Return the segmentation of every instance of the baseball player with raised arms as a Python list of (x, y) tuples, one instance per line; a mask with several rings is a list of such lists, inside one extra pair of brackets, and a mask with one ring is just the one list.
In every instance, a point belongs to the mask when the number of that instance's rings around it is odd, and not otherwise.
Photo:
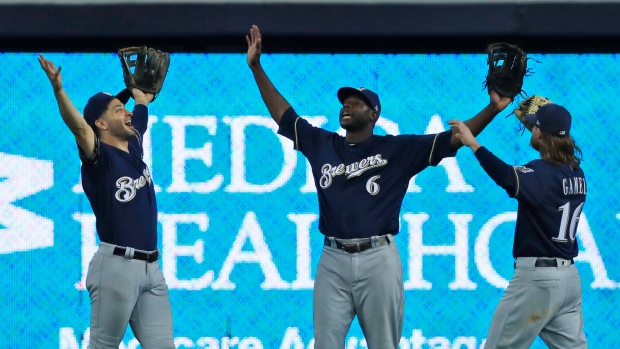
[(531, 146), (540, 153), (540, 159), (534, 160), (522, 166), (510, 166), (479, 144), (466, 125), (460, 121), (454, 120), (449, 121), (464, 145), (470, 147), (486, 173), (513, 198), (518, 200), (518, 208), (513, 248), (513, 256), (515, 260), (515, 272), (494, 314), (484, 349), (528, 349), (538, 335), (552, 349), (577, 349), (588, 348), (583, 329), (582, 296), (580, 276), (573, 260), (578, 254), (578, 247), (575, 235), (587, 192), (584, 171), (580, 168), (581, 152), (570, 133), (572, 115), (563, 107), (555, 104), (545, 104), (535, 114), (525, 114), (526, 126), (532, 130)]
[[(75, 137), (82, 162), (82, 184), (96, 218), (96, 226), (100, 244), (89, 265), (86, 284), (91, 300), (91, 312), (89, 349), (118, 348), (129, 322), (134, 334), (144, 349), (173, 349), (172, 318), (168, 289), (158, 262), (157, 239), (157, 208), (153, 181), (148, 167), (142, 160), (143, 153), (142, 138), (147, 129), (148, 115), (147, 106), (154, 96), (135, 89), (125, 89), (115, 96), (102, 92), (95, 94), (88, 100), (82, 117), (69, 98), (62, 85), (61, 68), (40, 55), (39, 62), (51, 82), (62, 118)], [(126, 110), (125, 105), (132, 95), (135, 101), (133, 113)]]
[[(338, 90), (337, 96), (342, 105), (340, 112), (340, 125), (346, 132), (346, 137), (312, 126), (298, 115), (272, 84), (260, 64), (261, 36), (258, 27), (253, 26), (246, 38), (248, 45), (247, 61), (255, 79), (263, 100), (275, 122), (279, 124), (279, 134), (294, 141), (294, 147), (309, 160), (317, 189), (320, 215), (319, 230), (324, 236), (324, 248), (316, 273), (313, 297), (315, 348), (320, 349), (344, 348), (346, 335), (356, 314), (369, 349), (395, 349), (399, 346), (403, 323), (404, 299), (402, 263), (393, 237), (399, 232), (400, 208), (410, 180), (413, 176), (429, 166), (436, 166), (444, 157), (451, 157), (462, 144), (452, 131), (428, 135), (377, 136), (372, 133), (381, 111), (379, 96), (368, 89), (344, 87)], [(491, 103), (467, 123), (477, 135), (511, 100), (490, 91)]]

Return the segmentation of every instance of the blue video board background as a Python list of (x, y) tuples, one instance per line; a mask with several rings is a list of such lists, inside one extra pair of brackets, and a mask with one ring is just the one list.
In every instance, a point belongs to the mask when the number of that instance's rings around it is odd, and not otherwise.
[[(306, 160), (292, 148), (292, 142), (275, 134), (277, 128), (263, 103), (243, 54), (173, 54), (167, 79), (157, 100), (150, 105), (150, 131), (145, 139), (146, 157), (158, 189), (160, 262), (170, 289), (175, 339), (178, 348), (264, 348), (299, 349), (312, 347), (312, 285), (322, 246), (322, 236), (318, 231), (318, 203)], [(87, 349), (90, 299), (83, 285), (86, 269), (97, 244), (93, 213), (80, 185), (80, 164), (74, 139), (61, 118), (49, 83), (34, 54), (2, 53), (0, 112), (2, 129), (0, 152), (0, 348)], [(412, 180), (401, 211), (401, 231), (396, 238), (403, 260), (405, 287), (405, 320), (401, 349), (434, 348), (479, 348), (486, 337), (492, 314), (512, 273), (512, 240), (517, 204), (483, 172), (468, 148), (434, 168), (426, 169)], [(619, 226), (618, 173), (620, 156), (616, 149), (620, 108), (614, 97), (620, 95), (620, 64), (618, 55), (530, 55), (542, 63), (528, 62), (535, 73), (524, 81), (526, 93), (543, 95), (566, 107), (573, 115), (573, 134), (582, 150), (589, 191), (577, 234), (581, 252), (576, 264), (581, 272), (586, 335), (592, 348), (612, 348), (620, 339), (620, 294), (619, 243), (615, 240)], [(337, 89), (343, 86), (366, 87), (378, 93), (383, 107), (377, 134), (437, 133), (448, 128), (448, 119), (468, 119), (489, 103), (482, 85), (487, 68), (485, 54), (439, 55), (263, 54), (262, 63), (273, 82), (300, 115), (329, 130), (339, 131)], [(123, 87), (120, 65), (115, 54), (50, 54), (45, 57), (61, 66), (65, 89), (80, 112), (90, 96), (99, 91), (119, 92)], [(516, 118), (510, 114), (519, 98), (481, 133), (478, 140), (509, 164), (523, 164), (539, 155), (529, 147), (529, 133), (520, 134)], [(366, 348), (361, 330), (354, 319), (346, 349)], [(139, 346), (129, 328), (120, 348), (135, 348)], [(539, 339), (532, 348), (545, 348)]]

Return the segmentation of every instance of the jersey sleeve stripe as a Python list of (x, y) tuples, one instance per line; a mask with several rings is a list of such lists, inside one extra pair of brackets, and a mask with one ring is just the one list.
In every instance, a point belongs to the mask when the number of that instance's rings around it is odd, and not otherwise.
[(434, 139), (429, 158), (429, 165), (433, 166), (432, 165), (432, 162), (433, 154), (435, 146), (436, 140), (439, 134), (436, 134)]
[(516, 198), (519, 192), (520, 186), (519, 177), (514, 166), (512, 168), (516, 178), (516, 187), (514, 195), (515, 199)]
[(295, 136), (295, 147), (293, 147), (297, 150), (299, 150), (298, 136), (297, 133), (297, 123), (300, 117), (297, 117), (294, 124)]
[(94, 151), (92, 157), (91, 157), (87, 159), (86, 158), (82, 156), (84, 154), (81, 148), (80, 149), (78, 144), (78, 146), (80, 154), (80, 156), (83, 160), (83, 162), (93, 165), (97, 163), (99, 159), (100, 147), (100, 143), (99, 139), (95, 134), (94, 141)]
[(136, 130), (134, 128), (134, 132), (140, 146), (142, 146), (142, 139), (140, 133)]

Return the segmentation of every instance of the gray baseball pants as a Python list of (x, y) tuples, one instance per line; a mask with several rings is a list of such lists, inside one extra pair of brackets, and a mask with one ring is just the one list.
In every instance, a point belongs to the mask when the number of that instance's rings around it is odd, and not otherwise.
[[(357, 253), (348, 253), (331, 246), (325, 246), (319, 262), (314, 285), (313, 304), (315, 349), (336, 349), (345, 347), (345, 339), (353, 319), (357, 315), (369, 349), (397, 349), (401, 338), (404, 312), (404, 298), (402, 265), (399, 253), (392, 235), (387, 235), (390, 243), (379, 247), (376, 243), (378, 237), (372, 237), (373, 248)], [(338, 240), (340, 241), (357, 241), (362, 239)]]
[(98, 250), (90, 262), (86, 282), (86, 286), (90, 294), (91, 302), (91, 316), (89, 349), (99, 349), (118, 348), (129, 323), (135, 336), (143, 349), (166, 349), (175, 348), (172, 331), (172, 315), (167, 286), (158, 262), (148, 263), (142, 260), (130, 259), (131, 255), (125, 257), (113, 255), (114, 245), (101, 242)]
[(516, 262), (515, 273), (506, 290), (494, 314), (484, 349), (525, 349), (530, 347), (538, 335), (552, 349), (587, 349), (587, 343), (583, 330), (582, 295), (580, 276), (575, 266), (565, 259), (556, 258), (558, 267), (535, 267), (536, 257), (519, 257)]

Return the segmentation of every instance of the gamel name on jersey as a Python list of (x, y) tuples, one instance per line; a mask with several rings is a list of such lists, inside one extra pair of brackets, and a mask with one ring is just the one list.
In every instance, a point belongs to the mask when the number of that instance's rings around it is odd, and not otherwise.
[(562, 184), (564, 195), (587, 195), (587, 188), (585, 178), (581, 177), (573, 177), (571, 178), (565, 178), (562, 180)]

